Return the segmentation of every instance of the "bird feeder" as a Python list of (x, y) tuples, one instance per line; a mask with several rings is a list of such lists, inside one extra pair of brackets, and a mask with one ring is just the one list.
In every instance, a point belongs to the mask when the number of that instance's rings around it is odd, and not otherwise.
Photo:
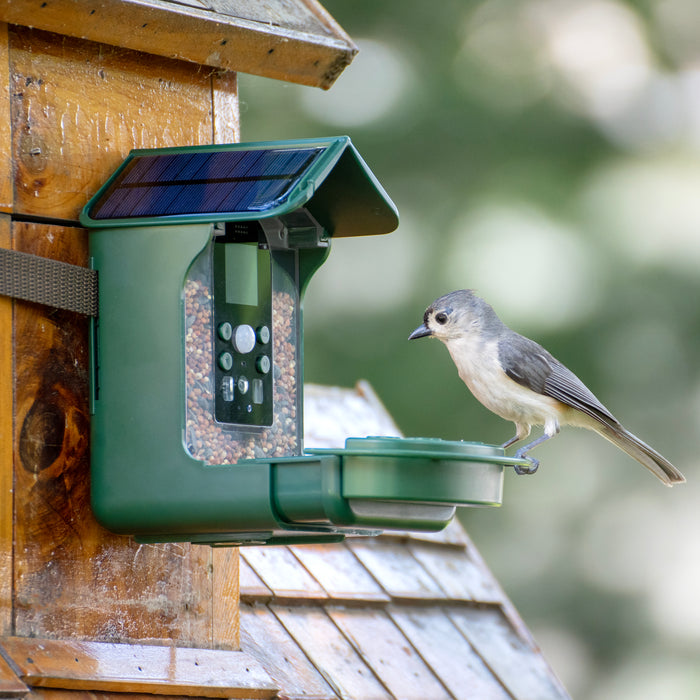
[(309, 280), (329, 254), (331, 238), (388, 233), (398, 226), (397, 210), (347, 137), (322, 139), (133, 151), (82, 211), (81, 222), (90, 229), (91, 260), (99, 276), (99, 315), (93, 330), (91, 498), (96, 517), (106, 528), (144, 541), (185, 541), (214, 544), (278, 543), (340, 540), (348, 533), (372, 534), (385, 529), (440, 530), (451, 520), (458, 505), (498, 505), (502, 499), (503, 451), (488, 445), (379, 437), (350, 439), (344, 449), (305, 451), (302, 442), (303, 323), (302, 298)]

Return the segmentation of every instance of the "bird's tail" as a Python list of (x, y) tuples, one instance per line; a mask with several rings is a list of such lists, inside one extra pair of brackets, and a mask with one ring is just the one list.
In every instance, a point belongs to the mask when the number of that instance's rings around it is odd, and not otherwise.
[(600, 424), (595, 425), (595, 430), (604, 437), (648, 469), (668, 487), (678, 483), (684, 483), (686, 480), (683, 474), (672, 464), (660, 454), (619, 424)]

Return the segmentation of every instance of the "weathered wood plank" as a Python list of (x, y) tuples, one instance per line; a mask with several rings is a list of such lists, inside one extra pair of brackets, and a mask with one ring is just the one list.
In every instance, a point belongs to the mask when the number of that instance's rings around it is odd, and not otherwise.
[(425, 543), (412, 542), (409, 546), (410, 551), (438, 583), (451, 600), (470, 600), (490, 603), (503, 602), (504, 596), (499, 586), (486, 567), (477, 565), (469, 555), (469, 550), (442, 546)]
[(216, 71), (212, 76), (213, 116), (213, 142), (219, 144), (233, 143), (240, 141), (240, 130), (239, 105), (237, 77), (236, 73)]
[(355, 649), (328, 616), (324, 610), (317, 607), (293, 606), (288, 607), (276, 605), (270, 607), (285, 628), (296, 641), (324, 678), (341, 698), (371, 698), (375, 700), (388, 700), (392, 697), (382, 685)]
[[(89, 695), (83, 690), (73, 690), (50, 688), (33, 687), (27, 700), (154, 700), (153, 693), (119, 693), (96, 691), (89, 691)], [(158, 700), (183, 700), (183, 695), (176, 695), (158, 694)], [(189, 699), (195, 696), (188, 696)]]
[(357, 52), (357, 48), (345, 32), (315, 0), (300, 0), (295, 3), (297, 11), (285, 16), (270, 11), (276, 7), (280, 10), (292, 7), (291, 3), (272, 0), (266, 3), (246, 2), (244, 8), (242, 3), (220, 2), (186, 6), (161, 0), (102, 0), (98, 3), (87, 3), (82, 0), (0, 0), (0, 20), (12, 24), (33, 26), (41, 29), (111, 45), (117, 45), (160, 56), (180, 59), (215, 68), (249, 73), (328, 89)]
[(2, 639), (2, 645), (7, 655), (19, 669), (21, 680), (29, 686), (85, 690), (146, 693), (221, 698), (271, 698), (277, 694), (277, 687), (258, 662), (245, 653), (216, 650), (181, 648), (170, 646), (145, 646), (39, 639), (15, 638)]
[(519, 636), (499, 608), (465, 608), (448, 609), (448, 613), (451, 619), (493, 672), (501, 681), (514, 698), (526, 700), (536, 700), (542, 698), (567, 700), (568, 695), (540, 653)]
[(0, 23), (0, 212), (11, 212), (13, 199), (12, 176), (11, 122), (10, 97), (9, 38), (8, 25)]
[(326, 612), (359, 652), (363, 659), (394, 697), (404, 700), (449, 700), (450, 695), (411, 645), (407, 639), (384, 611), (365, 609), (328, 607)]
[[(14, 476), (15, 480), (14, 633), (19, 636), (127, 641), (166, 640), (183, 645), (204, 647), (212, 645), (210, 549), (186, 545), (138, 545), (127, 538), (109, 534), (96, 523), (89, 507), (87, 367), (87, 319), (34, 304), (15, 302), (15, 381)], [(87, 264), (87, 238), (85, 230), (17, 222), (13, 226), (15, 249), (78, 264)]]
[(371, 539), (348, 539), (349, 545), (354, 553), (389, 595), (394, 599), (408, 599), (439, 600), (446, 599), (446, 595), (440, 588), (438, 584), (413, 556), (409, 550), (400, 542), (387, 538)]
[(214, 549), (212, 554), (213, 568), (213, 580), (211, 602), (212, 640), (214, 647), (222, 649), (238, 649), (240, 645), (240, 629), (239, 606), (240, 597), (239, 586), (239, 554), (238, 549), (230, 548)]
[(242, 650), (260, 662), (279, 686), (283, 698), (305, 698), (309, 700), (336, 700), (337, 696), (332, 690), (279, 621), (266, 606), (259, 605), (253, 606), (243, 605), (241, 611), (241, 640)]
[(321, 585), (331, 598), (338, 600), (357, 600), (377, 602), (389, 602), (389, 597), (379, 586), (364, 566), (359, 561), (345, 544), (313, 545), (307, 545), (291, 547), (292, 551), (304, 566)]
[(262, 581), (243, 557), (239, 557), (239, 583), (241, 600), (252, 600), (265, 602), (269, 600), (273, 597), (273, 593)]
[(14, 698), (23, 696), (29, 693), (29, 688), (22, 682), (4, 659), (0, 656), (0, 698)]
[[(12, 633), (13, 557), (13, 461), (12, 455), (13, 435), (13, 355), (12, 299), (0, 296), (0, 635)], [(11, 228), (9, 215), (0, 215), (0, 248), (11, 248)]]
[(284, 546), (275, 546), (271, 547), (253, 547), (243, 550), (242, 555), (254, 571), (279, 599), (297, 598), (318, 599), (326, 599), (328, 595), (319, 584), (299, 563), (290, 550)]
[(392, 606), (388, 611), (392, 618), (427, 663), (455, 698), (477, 698), (481, 700), (511, 700), (510, 696), (442, 609), (422, 606)]
[(86, 201), (99, 188), (132, 148), (178, 146), (211, 143), (213, 132), (211, 70), (182, 62), (145, 56), (130, 51), (67, 38), (19, 27), (12, 27), (10, 35), (13, 152), (15, 159), (15, 212), (75, 220)]

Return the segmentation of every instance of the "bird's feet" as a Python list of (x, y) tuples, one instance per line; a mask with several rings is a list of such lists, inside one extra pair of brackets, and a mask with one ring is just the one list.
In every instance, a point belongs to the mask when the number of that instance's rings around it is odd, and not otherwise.
[(538, 459), (526, 456), (526, 449), (522, 449), (515, 452), (515, 457), (519, 459), (525, 459), (531, 466), (526, 467), (515, 465), (514, 468), (515, 473), (519, 475), (533, 475), (537, 470), (540, 463)]

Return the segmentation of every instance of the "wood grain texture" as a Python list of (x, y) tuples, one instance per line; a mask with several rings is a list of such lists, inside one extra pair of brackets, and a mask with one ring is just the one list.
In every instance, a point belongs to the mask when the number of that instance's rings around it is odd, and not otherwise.
[(437, 582), (412, 555), (408, 549), (399, 542), (388, 539), (348, 539), (348, 546), (386, 592), (394, 599), (421, 600), (442, 600), (448, 598)]
[(518, 635), (501, 609), (497, 608), (453, 608), (448, 610), (449, 617), (496, 676), (514, 698), (547, 698), (553, 700), (567, 700), (569, 696), (554, 675), (538, 649)]
[(212, 551), (213, 564), (212, 607), (211, 613), (212, 631), (212, 642), (215, 647), (221, 649), (238, 649), (240, 645), (240, 622), (239, 615), (240, 599), (239, 576), (239, 552), (237, 548), (217, 548)]
[(384, 687), (353, 645), (334, 623), (324, 609), (317, 607), (273, 605), (269, 607), (290, 635), (302, 649), (313, 665), (340, 698), (372, 698), (372, 700), (391, 700), (393, 696)]
[(345, 32), (316, 0), (269, 0), (265, 3), (222, 0), (216, 3), (178, 3), (159, 0), (102, 0), (98, 3), (81, 0), (0, 0), (0, 20), (11, 24), (32, 26), (49, 31), (111, 45), (117, 45), (158, 56), (181, 59), (213, 68), (250, 73), (328, 89), (357, 52), (357, 48)]
[(238, 142), (240, 138), (239, 100), (238, 95), (237, 73), (218, 71), (212, 74), (212, 99), (214, 115), (213, 132), (213, 142), (217, 144), (224, 144)]
[[(13, 403), (13, 348), (12, 303), (11, 299), (0, 296), (0, 635), (10, 633), (12, 628), (13, 532), (13, 471), (12, 467)], [(9, 216), (0, 215), (0, 248), (11, 248), (11, 228)]]
[(0, 698), (12, 698), (21, 697), (29, 693), (29, 689), (20, 679), (8, 663), (0, 656)]
[(112, 692), (129, 692), (221, 698), (271, 698), (277, 694), (277, 687), (257, 661), (245, 653), (161, 646), (145, 646), (39, 639), (15, 638), (2, 639), (2, 646), (6, 655), (18, 669), (21, 680), (29, 686), (84, 690), (98, 690)]
[(163, 59), (14, 26), (10, 34), (13, 151), (15, 162), (15, 212), (75, 220), (83, 206), (118, 166), (131, 148), (194, 145), (211, 142), (213, 132), (211, 70), (182, 62)]
[(388, 690), (394, 698), (405, 700), (448, 700), (452, 697), (385, 612), (363, 609), (328, 607), (325, 611), (358, 651), (365, 662)]
[[(0, 634), (124, 642), (156, 640), (197, 647), (236, 649), (239, 643), (237, 550), (219, 551), (183, 544), (144, 546), (106, 532), (94, 521), (89, 504), (89, 419), (87, 407), (87, 321), (73, 314), (22, 302), (12, 302), (0, 299), (0, 330), (10, 329), (0, 339), (0, 367), (5, 414), (0, 407), (0, 428), (13, 437), (0, 446), (8, 454), (0, 465), (0, 531), (0, 573), (5, 572), (0, 585)], [(237, 141), (239, 134), (236, 75), (20, 27), (10, 27), (9, 38), (12, 138), (7, 128), (7, 151), (14, 159), (14, 189), (15, 212), (57, 219), (76, 219), (83, 205), (133, 148), (163, 147)], [(19, 223), (14, 225), (15, 249), (80, 265), (87, 265), (87, 232), (77, 228)], [(0, 231), (0, 245), (10, 245), (9, 217), (4, 240)], [(13, 355), (16, 371), (12, 380)]]
[[(89, 507), (89, 424), (87, 394), (87, 320), (76, 315), (33, 304), (15, 302), (15, 381), (14, 476), (15, 480), (14, 633), (18, 636), (126, 641), (165, 640), (184, 645), (206, 647), (211, 645), (211, 554), (208, 548), (185, 545), (139, 545), (127, 538), (109, 534), (96, 523)], [(14, 237), (16, 249), (84, 266), (87, 262), (87, 236), (85, 230), (15, 222)]]
[(332, 544), (294, 546), (289, 548), (306, 570), (315, 578), (334, 601), (354, 601), (358, 600), (384, 603), (389, 601), (389, 597), (355, 556), (345, 543)]
[(435, 674), (455, 698), (464, 697), (467, 688), (470, 697), (486, 700), (512, 700), (512, 696), (496, 681), (485, 663), (449, 618), (444, 609), (419, 606), (393, 606), (388, 610), (392, 619)]
[(289, 548), (280, 546), (258, 547), (245, 548), (242, 555), (246, 561), (260, 578), (266, 586), (270, 588), (279, 599), (295, 598), (326, 599), (328, 595), (310, 573), (304, 569)]
[(241, 611), (245, 632), (241, 641), (243, 651), (257, 659), (261, 663), (282, 689), (281, 697), (314, 700), (337, 700), (337, 696), (279, 621), (266, 606), (244, 606)]
[(11, 126), (10, 92), (9, 41), (8, 25), (0, 23), (0, 212), (11, 212), (13, 200), (12, 173)]

